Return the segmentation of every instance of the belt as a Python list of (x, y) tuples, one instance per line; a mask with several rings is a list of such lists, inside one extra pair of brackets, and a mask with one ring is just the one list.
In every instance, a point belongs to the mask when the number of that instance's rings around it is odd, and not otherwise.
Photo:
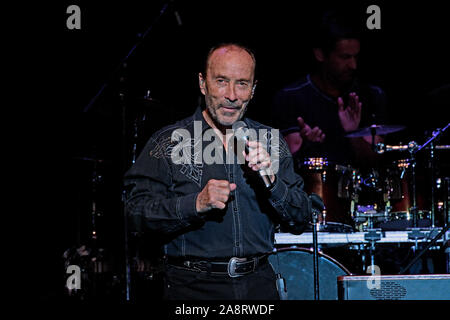
[(231, 257), (228, 261), (216, 261), (202, 260), (194, 259), (190, 260), (179, 257), (168, 257), (167, 263), (176, 267), (186, 269), (193, 271), (210, 273), (215, 274), (227, 274), (231, 277), (237, 277), (254, 272), (256, 268), (269, 260), (267, 254), (256, 257), (246, 258)]

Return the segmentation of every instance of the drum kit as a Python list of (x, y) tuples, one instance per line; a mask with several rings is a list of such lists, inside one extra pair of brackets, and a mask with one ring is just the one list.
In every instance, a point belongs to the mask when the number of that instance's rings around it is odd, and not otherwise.
[[(293, 246), (276, 248), (270, 259), (278, 277), (284, 280), (284, 288), (290, 287), (288, 296), (285, 289), (280, 295), (282, 299), (330, 300), (337, 299), (336, 277), (351, 274), (343, 265), (318, 249), (317, 242), (317, 233), (364, 233), (367, 245), (358, 246), (358, 251), (368, 250), (370, 258), (370, 266), (365, 270), (373, 275), (376, 269), (374, 254), (376, 245), (384, 231), (408, 231), (408, 238), (417, 241), (421, 236), (421, 230), (441, 228), (440, 237), (448, 231), (450, 190), (448, 173), (437, 166), (437, 154), (450, 150), (450, 146), (436, 144), (450, 125), (450, 123), (443, 128), (435, 130), (421, 146), (414, 140), (405, 145), (386, 145), (381, 143), (375, 144), (375, 135), (385, 135), (406, 129), (402, 126), (373, 125), (345, 135), (352, 138), (372, 136), (372, 150), (381, 155), (389, 153), (406, 155), (393, 160), (389, 160), (381, 167), (361, 170), (354, 167), (333, 162), (324, 157), (305, 158), (300, 163), (299, 172), (305, 182), (305, 191), (309, 194), (317, 194), (323, 201), (324, 205), (316, 220), (311, 223), (313, 248), (309, 249)], [(417, 159), (422, 153), (428, 161), (426, 165), (422, 165)], [(424, 252), (420, 252), (409, 265), (400, 272), (406, 271)], [(364, 264), (366, 254), (359, 252)], [(426, 245), (423, 251), (427, 250), (431, 245)], [(436, 243), (437, 237), (429, 242)]]
[[(299, 171), (305, 182), (305, 192), (310, 193), (316, 193), (323, 199), (325, 207), (319, 218), (319, 231), (332, 232), (341, 232), (364, 231), (377, 227), (387, 230), (401, 230), (412, 227), (433, 227), (448, 223), (448, 177), (436, 176), (436, 165), (434, 160), (436, 151), (450, 150), (450, 145), (434, 145), (449, 125), (436, 131), (423, 145), (418, 145), (414, 140), (405, 145), (386, 145), (379, 143), (372, 148), (379, 154), (395, 151), (408, 151), (408, 155), (393, 161), (381, 168), (372, 168), (363, 170), (347, 165), (343, 165), (330, 161), (325, 157), (306, 158), (301, 162)], [(402, 130), (404, 126), (393, 126), (373, 125), (345, 135), (348, 137), (358, 137), (384, 135)], [(423, 150), (429, 152), (429, 177), (418, 176), (417, 153)], [(438, 189), (444, 191), (439, 199), (437, 193)]]

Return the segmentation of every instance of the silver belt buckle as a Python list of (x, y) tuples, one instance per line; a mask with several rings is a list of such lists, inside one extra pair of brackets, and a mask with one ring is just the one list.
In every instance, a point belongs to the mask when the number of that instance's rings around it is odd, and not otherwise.
[(243, 275), (237, 274), (236, 273), (237, 263), (240, 262), (244, 262), (248, 259), (244, 258), (243, 258), (231, 257), (228, 263), (228, 275), (231, 277), (238, 277)]

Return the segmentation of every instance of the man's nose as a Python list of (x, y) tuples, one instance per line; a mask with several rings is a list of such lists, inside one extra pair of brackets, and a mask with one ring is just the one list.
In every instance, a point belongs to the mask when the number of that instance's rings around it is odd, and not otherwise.
[(357, 60), (354, 56), (353, 58), (351, 58), (348, 65), (351, 70), (356, 70), (357, 68)]
[(236, 91), (234, 85), (230, 84), (229, 84), (227, 88), (227, 89), (226, 93), (225, 98), (232, 102), (237, 100)]

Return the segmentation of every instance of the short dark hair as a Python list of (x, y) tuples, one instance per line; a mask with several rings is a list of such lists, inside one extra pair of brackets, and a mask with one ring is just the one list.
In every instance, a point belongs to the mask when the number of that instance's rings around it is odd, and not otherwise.
[(351, 12), (347, 13), (336, 10), (328, 10), (323, 12), (318, 22), (312, 42), (313, 48), (320, 48), (326, 54), (328, 54), (335, 49), (337, 42), (343, 39), (355, 39), (360, 40), (362, 33), (358, 21), (354, 19)]
[(212, 54), (217, 50), (222, 48), (231, 46), (235, 46), (246, 51), (251, 57), (254, 63), (255, 74), (256, 76), (256, 61), (255, 54), (251, 48), (241, 43), (237, 42), (222, 42), (218, 44), (217, 44), (210, 48), (208, 52), (204, 61), (203, 69), (202, 73), (205, 78), (206, 76), (208, 65), (209, 60)]

